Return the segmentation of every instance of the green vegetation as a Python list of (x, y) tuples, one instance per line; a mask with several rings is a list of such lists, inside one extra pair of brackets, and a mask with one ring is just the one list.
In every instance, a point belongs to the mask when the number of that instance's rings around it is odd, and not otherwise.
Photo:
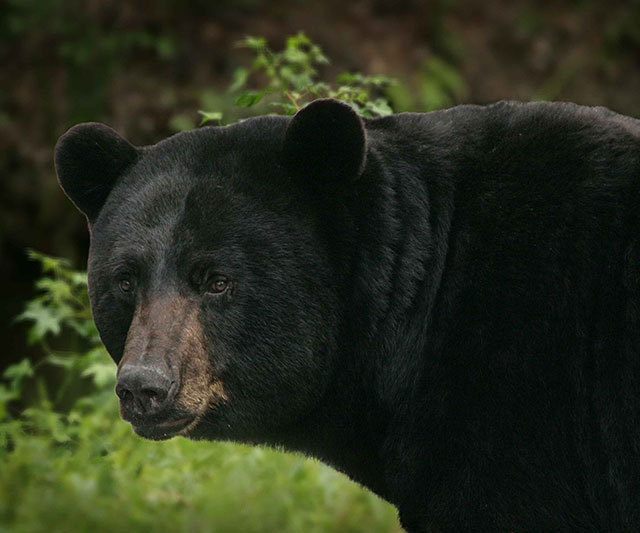
[[(358, 73), (345, 72), (340, 74), (332, 84), (322, 80), (320, 69), (330, 63), (318, 45), (314, 43), (303, 33), (286, 38), (284, 49), (274, 52), (263, 37), (247, 37), (236, 44), (238, 48), (246, 49), (251, 57), (250, 67), (241, 66), (234, 70), (232, 81), (225, 95), (218, 95), (209, 91), (203, 91), (199, 98), (206, 110), (197, 111), (201, 117), (199, 125), (231, 123), (250, 115), (260, 115), (277, 113), (292, 115), (310, 101), (320, 98), (334, 98), (348, 103), (364, 117), (384, 116), (394, 112), (389, 100), (393, 95), (392, 90), (400, 85), (397, 80), (384, 76), (368, 76)], [(174, 131), (192, 130), (196, 125), (189, 114), (182, 113), (173, 116), (170, 122)]]
[(303, 32), (287, 39), (285, 49), (277, 53), (270, 50), (264, 38), (248, 37), (238, 44), (250, 50), (255, 55), (251, 68), (237, 68), (234, 74), (234, 82), (229, 90), (234, 91), (244, 87), (252, 74), (262, 74), (268, 81), (265, 87), (257, 91), (242, 91), (234, 102), (241, 107), (250, 107), (258, 103), (267, 95), (277, 95), (271, 105), (282, 110), (289, 115), (293, 115), (305, 103), (318, 98), (334, 98), (347, 102), (365, 117), (384, 116), (393, 112), (388, 102), (384, 97), (372, 98), (374, 91), (379, 93), (389, 86), (394, 84), (394, 80), (381, 76), (364, 76), (360, 74), (344, 73), (338, 77), (334, 86), (319, 80), (316, 66), (327, 65), (329, 61), (318, 46), (312, 42)]
[[(86, 273), (72, 269), (68, 261), (30, 251), (30, 258), (41, 265), (42, 275), (36, 283), (37, 293), (16, 320), (28, 323), (27, 344), (41, 351), (36, 363), (26, 359), (5, 369), (0, 385), (0, 533), (89, 531), (226, 532), (383, 532), (400, 531), (395, 509), (323, 464), (300, 456), (263, 448), (224, 443), (193, 442), (180, 438), (160, 443), (145, 441), (135, 436), (129, 426), (119, 419), (117, 398), (113, 392), (116, 368), (101, 343), (89, 309)], [(345, 99), (366, 116), (381, 115), (392, 111), (383, 96), (370, 97), (392, 81), (355, 74), (342, 75), (336, 88), (318, 81), (314, 66), (327, 61), (318, 47), (301, 34), (289, 39), (284, 52), (271, 52), (263, 39), (248, 38), (242, 43), (256, 55), (251, 68), (237, 70), (232, 91), (243, 89), (252, 75), (262, 75), (267, 85), (259, 91), (245, 90), (235, 98), (238, 106), (253, 106), (265, 97), (267, 105), (290, 114), (315, 97), (328, 96)], [(202, 112), (204, 122), (222, 120), (221, 112)]]
[[(286, 39), (284, 50), (272, 51), (263, 37), (248, 37), (237, 43), (238, 47), (248, 50), (252, 57), (250, 68), (238, 67), (233, 74), (233, 80), (227, 92), (233, 96), (234, 108), (221, 111), (200, 110), (201, 120), (200, 125), (222, 123), (224, 115), (238, 118), (238, 110), (252, 108), (252, 114), (280, 113), (292, 115), (310, 101), (320, 98), (334, 98), (349, 103), (357, 112), (366, 117), (384, 116), (394, 112), (387, 97), (388, 89), (397, 85), (397, 80), (383, 76), (365, 76), (359, 73), (345, 72), (338, 76), (333, 85), (322, 80), (318, 69), (329, 64), (329, 60), (317, 44), (313, 43), (303, 32)], [(189, 119), (180, 114), (179, 121), (174, 122), (178, 130), (191, 129), (193, 125)]]

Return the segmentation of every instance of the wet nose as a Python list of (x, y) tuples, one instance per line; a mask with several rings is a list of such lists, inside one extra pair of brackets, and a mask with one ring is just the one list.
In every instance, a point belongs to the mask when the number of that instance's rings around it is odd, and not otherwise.
[(133, 365), (126, 365), (119, 370), (115, 391), (124, 409), (138, 415), (150, 415), (161, 411), (169, 402), (171, 397), (173, 381), (161, 371), (152, 367)]

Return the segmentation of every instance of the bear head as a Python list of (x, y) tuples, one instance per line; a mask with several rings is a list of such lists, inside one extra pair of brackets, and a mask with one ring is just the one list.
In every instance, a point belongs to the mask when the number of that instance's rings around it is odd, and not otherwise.
[(347, 208), (350, 186), (363, 172), (366, 158), (366, 137), (363, 122), (350, 107), (334, 100), (318, 100), (299, 111), (293, 118), (261, 117), (224, 127), (210, 127), (178, 134), (151, 147), (136, 148), (108, 126), (94, 123), (75, 125), (57, 142), (55, 161), (60, 186), (87, 219), (91, 236), (88, 264), (90, 304), (100, 336), (118, 367), (116, 392), (120, 399), (121, 413), (139, 435), (159, 440), (179, 434), (194, 438), (268, 441), (306, 417), (322, 402), (337, 367), (336, 350), (342, 322), (344, 293), (348, 290)]

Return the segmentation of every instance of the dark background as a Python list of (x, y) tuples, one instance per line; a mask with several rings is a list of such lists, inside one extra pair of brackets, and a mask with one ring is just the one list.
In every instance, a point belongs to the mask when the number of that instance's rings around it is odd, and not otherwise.
[(502, 99), (531, 100), (567, 100), (589, 105), (603, 105), (621, 113), (640, 117), (640, 0), (491, 1), (483, 0), (366, 0), (307, 2), (300, 0), (169, 0), (153, 1), (5, 0), (0, 8), (0, 312), (0, 368), (25, 356), (24, 326), (11, 321), (31, 295), (38, 268), (25, 258), (26, 247), (68, 258), (83, 269), (88, 243), (85, 221), (57, 187), (52, 159), (54, 142), (69, 127), (81, 121), (105, 121), (138, 145), (154, 143), (173, 133), (197, 126), (197, 110), (224, 111), (226, 122), (239, 116), (227, 91), (234, 69), (251, 61), (249, 55), (234, 44), (246, 35), (266, 36), (272, 48), (281, 49), (286, 37), (302, 30), (325, 51), (332, 63), (320, 73), (329, 79), (344, 71), (390, 75), (400, 82), (387, 94), (396, 111), (426, 111), (462, 103), (487, 103)]

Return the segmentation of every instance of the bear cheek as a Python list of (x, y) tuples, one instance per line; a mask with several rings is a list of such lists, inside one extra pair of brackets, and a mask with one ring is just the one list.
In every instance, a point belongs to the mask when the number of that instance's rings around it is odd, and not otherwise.
[(176, 408), (202, 415), (208, 408), (213, 408), (229, 400), (224, 388), (219, 378), (214, 375), (213, 368), (206, 349), (207, 344), (203, 334), (202, 328), (197, 312), (192, 312), (185, 324), (176, 352), (179, 356), (181, 361), (181, 387), (176, 399)]

